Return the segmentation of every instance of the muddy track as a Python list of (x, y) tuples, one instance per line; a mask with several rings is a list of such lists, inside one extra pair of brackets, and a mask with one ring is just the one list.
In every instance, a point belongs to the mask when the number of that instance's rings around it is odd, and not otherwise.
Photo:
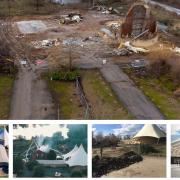
[(19, 69), (19, 72), (15, 81), (12, 100), (11, 104), (10, 119), (22, 120), (23, 119), (27, 120), (38, 119), (56, 119), (56, 114), (54, 103), (50, 93), (47, 88), (46, 82), (40, 78), (40, 74), (39, 76), (30, 66), (22, 67), (22, 65)]

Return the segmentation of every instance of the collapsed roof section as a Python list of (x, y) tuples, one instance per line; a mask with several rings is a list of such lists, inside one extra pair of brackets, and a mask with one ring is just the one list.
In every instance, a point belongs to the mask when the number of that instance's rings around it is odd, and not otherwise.
[(144, 36), (148, 37), (150, 35), (155, 35), (157, 31), (157, 28), (156, 21), (152, 14), (149, 6), (141, 2), (137, 3), (136, 3), (131, 6), (126, 16), (121, 28), (121, 37), (129, 37), (134, 38), (140, 36), (142, 33), (144, 38)]

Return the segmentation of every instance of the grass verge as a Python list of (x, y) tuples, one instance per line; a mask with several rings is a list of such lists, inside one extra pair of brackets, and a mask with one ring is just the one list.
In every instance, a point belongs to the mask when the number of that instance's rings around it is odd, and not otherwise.
[(14, 79), (12, 76), (0, 75), (0, 119), (8, 119), (9, 115), (10, 108), (10, 104), (12, 91)]
[(171, 119), (175, 120), (180, 119), (180, 110), (179, 112), (180, 106), (180, 99), (177, 99), (173, 94), (173, 86), (169, 79), (164, 77), (158, 79), (151, 77), (139, 77), (134, 74), (133, 71), (128, 70), (128, 72), (126, 69), (126, 72), (136, 84), (144, 93), (144, 94), (150, 98), (152, 102), (156, 105), (165, 116), (167, 119)]
[[(79, 72), (82, 78), (82, 83), (86, 97), (89, 102), (91, 106), (91, 118), (94, 119), (132, 119), (132, 118), (120, 103), (108, 84), (107, 84), (101, 76), (100, 72), (97, 70), (90, 70), (86, 71), (84, 70), (80, 70)], [(75, 84), (74, 82), (62, 81), (51, 81), (48, 77), (50, 76), (46, 76), (46, 79), (48, 83), (48, 86), (54, 98), (57, 105), (59, 105), (60, 117), (60, 119), (84, 119), (85, 111), (84, 107), (81, 106), (79, 96), (77, 93), (76, 89)]]

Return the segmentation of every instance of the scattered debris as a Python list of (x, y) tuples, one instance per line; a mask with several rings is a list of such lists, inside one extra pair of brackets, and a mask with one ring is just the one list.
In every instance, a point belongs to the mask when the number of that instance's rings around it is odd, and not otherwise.
[(128, 50), (133, 52), (136, 53), (147, 53), (150, 51), (144, 48), (136, 47), (135, 47), (131, 45), (129, 41), (128, 41), (124, 43), (124, 45)]
[(102, 33), (107, 36), (111, 38), (114, 38), (114, 35), (110, 30), (106, 28), (102, 28), (101, 30), (101, 34)]
[(142, 59), (137, 59), (132, 62), (131, 63), (131, 67), (135, 69), (145, 68), (147, 65), (148, 64), (146, 60)]
[(84, 38), (70, 38), (63, 41), (63, 45), (72, 45), (84, 47), (84, 46), (89, 45), (100, 42), (100, 38), (97, 34), (96, 36), (91, 36)]
[(119, 14), (120, 12), (116, 9), (112, 8), (114, 7), (109, 7), (109, 8), (105, 6), (95, 6), (90, 9), (92, 10), (101, 11), (102, 14)]
[(178, 47), (174, 47), (176, 48), (172, 49), (172, 51), (178, 54), (180, 54), (180, 48)]
[(109, 21), (111, 22), (107, 22), (106, 24), (110, 29), (115, 30), (120, 30), (122, 24), (121, 21)]
[(83, 20), (83, 16), (79, 13), (69, 13), (71, 14), (61, 16), (60, 19), (59, 23), (61, 24), (65, 24), (78, 23), (82, 21)]
[(27, 65), (27, 60), (20, 60), (20, 64), (23, 65)]
[(132, 52), (125, 48), (120, 48), (122, 49), (114, 49), (113, 51), (113, 55), (123, 56), (127, 56), (132, 54)]
[(45, 63), (45, 61), (43, 60), (37, 60), (36, 63), (36, 65), (41, 65)]
[(53, 46), (59, 46), (60, 44), (59, 40), (57, 39), (47, 39), (49, 40), (35, 41), (31, 42), (31, 44), (34, 48), (38, 49), (45, 48), (49, 48)]

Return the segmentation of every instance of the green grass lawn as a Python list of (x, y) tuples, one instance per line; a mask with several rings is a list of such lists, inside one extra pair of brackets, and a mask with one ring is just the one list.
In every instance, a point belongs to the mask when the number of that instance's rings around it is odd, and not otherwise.
[(131, 72), (130, 71), (126, 71), (134, 81), (139, 88), (143, 91), (145, 95), (149, 97), (151, 100), (160, 110), (165, 116), (168, 119), (180, 119), (180, 99), (176, 98), (173, 94), (173, 90), (175, 89), (175, 85), (172, 82), (172, 81), (165, 77), (163, 77), (159, 79), (151, 77), (138, 77)]
[(77, 93), (76, 91), (75, 82), (56, 81), (52, 81), (48, 78), (47, 77), (48, 86), (52, 94), (57, 106), (59, 107), (60, 117), (60, 119), (83, 119), (83, 116), (84, 110), (80, 103), (79, 97), (75, 94)]
[(10, 108), (11, 97), (12, 91), (13, 86), (14, 78), (11, 76), (0, 75), (0, 119), (8, 119)]
[[(117, 99), (117, 98), (113, 92), (110, 87), (104, 80), (101, 76), (100, 72), (97, 70), (90, 70), (86, 71), (80, 70), (80, 74), (82, 78), (82, 83), (87, 100), (88, 100), (91, 107), (91, 115), (90, 119), (132, 119), (132, 118), (127, 112)], [(85, 108), (81, 106), (79, 95), (78, 95), (76, 90), (75, 83), (74, 82), (56, 81), (51, 81), (50, 78), (46, 78), (48, 83), (48, 87), (52, 93), (57, 106), (59, 103), (60, 119), (84, 119), (85, 117)]]

